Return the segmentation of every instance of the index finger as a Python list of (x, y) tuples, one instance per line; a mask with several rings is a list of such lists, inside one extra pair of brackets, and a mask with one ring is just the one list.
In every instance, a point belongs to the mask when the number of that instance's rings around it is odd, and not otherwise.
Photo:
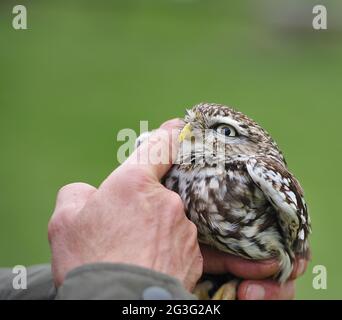
[[(231, 273), (239, 277), (252, 280), (263, 279), (273, 276), (279, 271), (279, 262), (275, 259), (256, 261), (258, 260), (247, 260), (240, 257), (219, 251), (211, 247), (201, 244), (201, 249), (204, 260), (204, 272), (214, 274)], [(308, 264), (308, 260), (301, 257), (296, 257), (293, 266), (293, 270), (289, 279), (289, 280), (293, 280), (304, 274)]]

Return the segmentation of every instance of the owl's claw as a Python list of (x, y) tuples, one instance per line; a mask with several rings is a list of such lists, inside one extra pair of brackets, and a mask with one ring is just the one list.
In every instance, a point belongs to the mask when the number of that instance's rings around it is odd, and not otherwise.
[(238, 279), (234, 279), (228, 281), (221, 285), (217, 291), (212, 292), (215, 287), (212, 281), (206, 280), (196, 285), (196, 286), (193, 292), (199, 300), (237, 300), (237, 289), (240, 282)]
[(237, 290), (239, 283), (239, 281), (237, 280), (232, 280), (222, 285), (215, 293), (212, 298), (212, 300), (236, 300), (237, 298)]
[(213, 287), (213, 285), (211, 281), (204, 281), (198, 284), (197, 284), (193, 292), (194, 296), (195, 294), (199, 300), (210, 300), (209, 292)]

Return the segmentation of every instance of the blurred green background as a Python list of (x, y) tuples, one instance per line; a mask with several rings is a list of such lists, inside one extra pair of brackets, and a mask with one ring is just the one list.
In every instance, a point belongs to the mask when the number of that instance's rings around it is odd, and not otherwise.
[[(116, 153), (121, 143), (116, 141), (117, 132), (123, 128), (139, 129), (139, 120), (148, 120), (152, 129), (168, 118), (182, 116), (185, 108), (202, 101), (216, 102), (231, 105), (251, 116), (269, 131), (284, 151), (291, 170), (295, 173), (303, 185), (310, 208), (313, 224), (312, 246), (313, 258), (306, 275), (297, 282), (297, 298), (306, 299), (342, 298), (341, 253), (341, 231), (342, 215), (338, 198), (341, 194), (341, 146), (342, 56), (341, 7), (337, 1), (318, 1), (328, 7), (328, 31), (314, 31), (311, 26), (313, 1), (249, 1), (191, 0), (52, 1), (24, 0), (19, 3), (27, 6), (29, 30), (17, 31), (12, 28), (12, 9), (17, 1), (1, 0), (0, 7), (0, 237), (0, 266), (8, 266), (48, 262), (50, 257), (45, 227), (53, 210), (57, 190), (66, 183), (81, 181), (97, 185), (117, 166)], [(328, 290), (314, 290), (312, 268), (317, 264), (326, 266), (328, 273)]]

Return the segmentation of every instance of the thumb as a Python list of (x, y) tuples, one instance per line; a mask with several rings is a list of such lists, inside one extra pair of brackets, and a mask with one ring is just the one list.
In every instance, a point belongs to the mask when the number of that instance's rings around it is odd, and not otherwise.
[[(178, 137), (180, 129), (184, 126), (184, 122), (178, 119), (174, 119), (164, 123), (161, 127), (153, 132), (132, 154), (118, 169), (126, 172), (136, 169), (157, 181), (159, 181), (168, 171), (176, 159), (179, 147)], [(107, 178), (107, 183), (111, 181), (115, 181), (115, 171)]]

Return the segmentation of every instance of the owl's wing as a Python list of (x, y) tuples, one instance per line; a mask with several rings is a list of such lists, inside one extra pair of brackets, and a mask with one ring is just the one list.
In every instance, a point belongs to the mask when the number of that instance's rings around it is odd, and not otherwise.
[(300, 185), (294, 176), (278, 161), (272, 158), (258, 157), (253, 157), (248, 160), (246, 164), (247, 170), (254, 183), (261, 189), (278, 214), (279, 224), (283, 232), (287, 245), (291, 248), (298, 254), (305, 256), (309, 255), (309, 251), (307, 239), (309, 233), (311, 232), (310, 221), (306, 204), (303, 195), (303, 191)]

